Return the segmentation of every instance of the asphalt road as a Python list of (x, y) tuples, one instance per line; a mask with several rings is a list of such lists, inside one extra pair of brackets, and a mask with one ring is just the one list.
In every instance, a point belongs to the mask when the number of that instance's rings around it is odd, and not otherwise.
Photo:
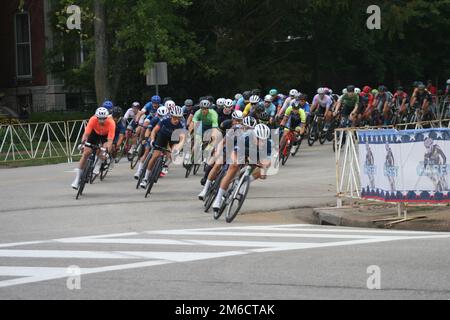
[(131, 170), (123, 162), (102, 182), (88, 185), (82, 198), (77, 201), (71, 187), (74, 164), (68, 164), (0, 170), (0, 299), (380, 299), (450, 299), (450, 250), (450, 234), (358, 229), (310, 225), (304, 215), (298, 214), (310, 208), (334, 203), (335, 183), (334, 155), (329, 145), (306, 148), (275, 175), (253, 184), (242, 212), (231, 225), (222, 220), (214, 221), (211, 216), (202, 212), (201, 203), (195, 198), (201, 188), (198, 177), (185, 179), (183, 168), (173, 167), (167, 177), (160, 180), (151, 196), (145, 200), (143, 190), (136, 190)]

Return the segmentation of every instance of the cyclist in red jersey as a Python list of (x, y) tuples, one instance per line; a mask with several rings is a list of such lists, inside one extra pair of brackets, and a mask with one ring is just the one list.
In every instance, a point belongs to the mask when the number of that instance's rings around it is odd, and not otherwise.
[[(109, 117), (109, 111), (105, 108), (101, 107), (96, 110), (95, 116), (91, 117), (85, 129), (85, 131), (82, 137), (82, 144), (88, 142), (93, 145), (101, 145), (109, 152), (111, 152), (115, 133), (116, 124), (112, 117)], [(87, 159), (91, 155), (92, 151), (91, 147), (85, 146), (79, 164), (79, 166), (76, 170), (77, 175), (71, 186), (77, 190), (79, 186), (79, 181)], [(98, 175), (101, 164), (105, 157), (99, 152), (100, 161), (98, 161), (94, 169), (93, 173)]]

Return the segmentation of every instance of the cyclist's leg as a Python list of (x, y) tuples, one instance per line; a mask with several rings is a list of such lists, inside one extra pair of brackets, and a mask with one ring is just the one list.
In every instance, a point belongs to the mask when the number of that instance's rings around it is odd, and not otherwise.
[(205, 182), (204, 186), (202, 190), (198, 196), (200, 200), (204, 200), (203, 199), (212, 183), (216, 178), (222, 167), (222, 164), (215, 164), (210, 171)]
[(232, 160), (232, 164), (229, 165), (226, 175), (223, 178), (221, 182), (219, 190), (217, 194), (213, 205), (213, 209), (219, 209), (221, 205), (222, 197), (225, 193), (229, 186), (229, 185), (239, 171), (239, 167), (240, 167), (238, 163), (237, 152), (233, 152), (232, 157), (231, 155)]

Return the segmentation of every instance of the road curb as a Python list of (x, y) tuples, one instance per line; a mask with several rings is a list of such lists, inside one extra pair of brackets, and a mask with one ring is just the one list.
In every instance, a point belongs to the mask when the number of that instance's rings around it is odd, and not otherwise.
[[(352, 227), (375, 228), (380, 228), (380, 226), (375, 224), (371, 221), (363, 221), (346, 217), (339, 213), (340, 208), (313, 208), (313, 215), (317, 222), (321, 225), (330, 225)], [(349, 207), (343, 207), (346, 208), (351, 208)]]

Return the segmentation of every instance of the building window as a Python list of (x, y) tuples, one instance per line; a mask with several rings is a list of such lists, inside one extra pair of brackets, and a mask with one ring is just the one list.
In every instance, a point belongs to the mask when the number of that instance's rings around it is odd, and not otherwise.
[(29, 15), (27, 12), (21, 13), (23, 12), (15, 14), (15, 26), (16, 48), (16, 73), (18, 78), (32, 78), (31, 46), (30, 25)]

